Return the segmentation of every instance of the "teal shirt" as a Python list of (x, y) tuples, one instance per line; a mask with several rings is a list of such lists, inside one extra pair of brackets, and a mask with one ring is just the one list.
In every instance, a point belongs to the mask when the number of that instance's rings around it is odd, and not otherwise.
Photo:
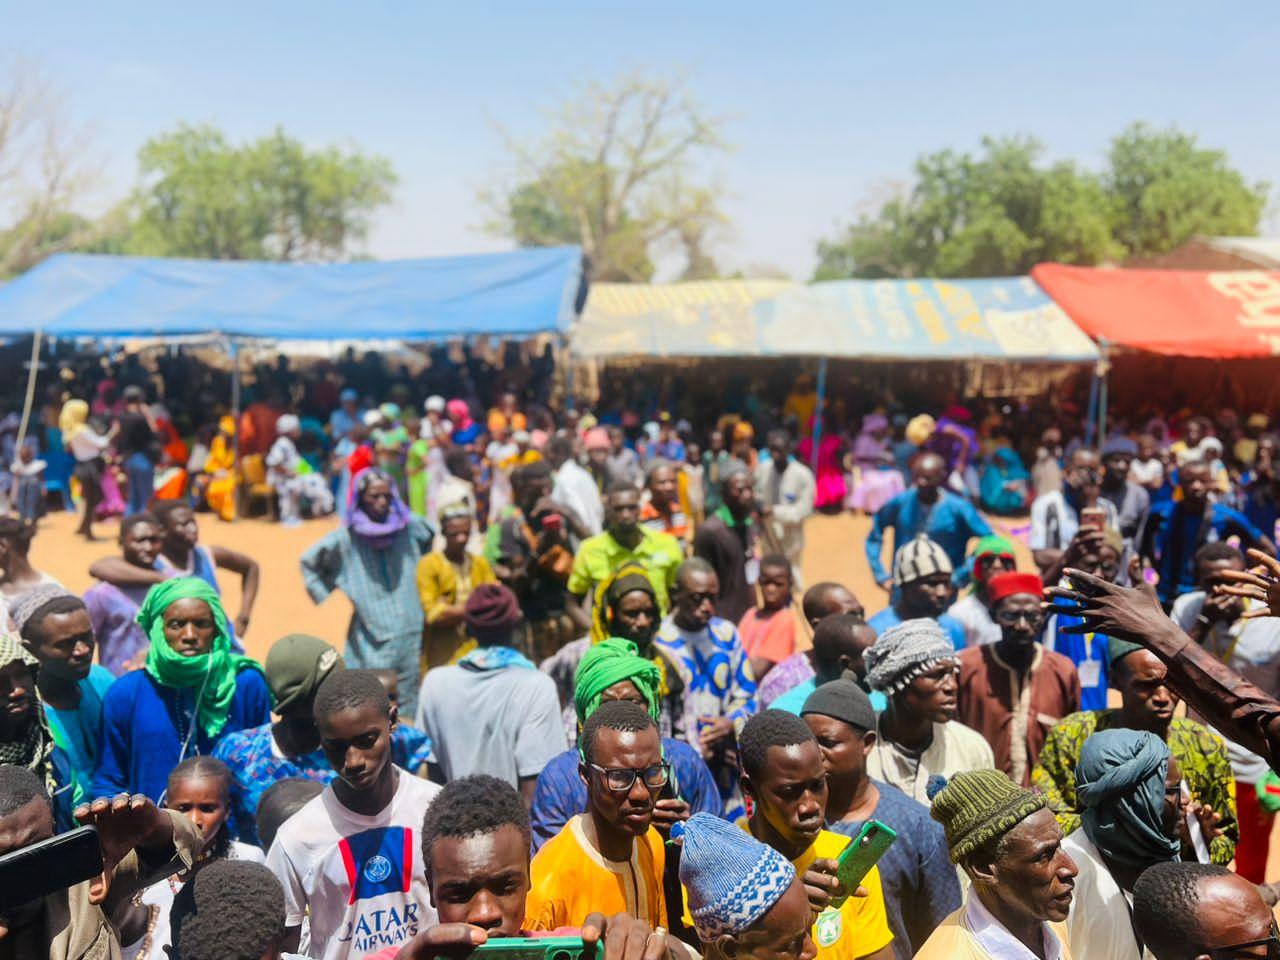
[(86, 785), (91, 782), (97, 765), (105, 695), (115, 678), (109, 670), (95, 663), (86, 678), (78, 684), (82, 700), (76, 709), (68, 710), (55, 709), (45, 704), (46, 717), (68, 755), (71, 767), (77, 781)]
[[(776, 709), (800, 715), (807, 699), (816, 689), (816, 679), (810, 678), (780, 696), (770, 704), (770, 709)], [(887, 698), (881, 691), (870, 691), (869, 698), (873, 708), (877, 714), (883, 712), (887, 707)]]

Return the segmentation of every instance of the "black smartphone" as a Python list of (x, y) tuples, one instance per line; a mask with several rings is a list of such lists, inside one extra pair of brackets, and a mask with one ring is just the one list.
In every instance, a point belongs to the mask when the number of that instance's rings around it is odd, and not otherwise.
[(84, 826), (28, 846), (0, 857), (0, 913), (66, 888), (71, 887), (102, 874), (104, 867), (96, 827)]

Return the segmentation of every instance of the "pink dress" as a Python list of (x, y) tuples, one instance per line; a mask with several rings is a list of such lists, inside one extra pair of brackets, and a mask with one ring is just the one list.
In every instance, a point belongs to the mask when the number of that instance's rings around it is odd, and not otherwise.
[[(816, 477), (815, 509), (842, 504), (847, 494), (847, 488), (841, 462), (841, 442), (838, 436), (827, 434), (819, 441)], [(797, 455), (806, 464), (812, 463), (812, 437), (804, 437), (797, 446)]]

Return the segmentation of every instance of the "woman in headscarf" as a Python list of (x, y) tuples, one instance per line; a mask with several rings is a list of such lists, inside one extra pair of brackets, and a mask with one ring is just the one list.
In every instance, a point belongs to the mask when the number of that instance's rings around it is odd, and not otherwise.
[(218, 433), (211, 441), (208, 457), (204, 465), (202, 475), (197, 477), (195, 483), (198, 496), (202, 493), (209, 508), (223, 520), (229, 522), (235, 519), (236, 501), (235, 491), (236, 487), (234, 441), (235, 437), (235, 420), (229, 416), (223, 416), (219, 421)]
[[(658, 664), (664, 678), (669, 673), (675, 683), (680, 684), (679, 676), (674, 669), (665, 670), (666, 660), (652, 645), (660, 620), (657, 596), (646, 569), (636, 562), (629, 561), (622, 564), (600, 584), (591, 613), (592, 624), (588, 636), (572, 641), (541, 663), (540, 669), (555, 680), (560, 699), (567, 738), (571, 745), (576, 742), (578, 725), (574, 704), (577, 671), (584, 656), (590, 648), (612, 637), (620, 638), (634, 643), (644, 657)], [(678, 690), (674, 703), (681, 703)]]
[(185, 757), (210, 753), (224, 735), (270, 722), (271, 697), (259, 664), (232, 653), (226, 615), (216, 592), (203, 580), (185, 576), (151, 587), (136, 617), (149, 642), (144, 669), (130, 672), (115, 682), (108, 691), (103, 704), (103, 742), (92, 795), (113, 796), (121, 792), (142, 793), (159, 803), (170, 771)]
[(452, 441), (456, 446), (468, 446), (476, 441), (482, 432), (482, 426), (472, 418), (469, 406), (466, 401), (460, 398), (456, 398), (449, 401), (446, 408), (449, 419), (453, 426)]
[(390, 477), (374, 467), (355, 475), (342, 527), (326, 535), (306, 551), (300, 560), (304, 582), (313, 602), (322, 603), (333, 591), (341, 588), (353, 605), (353, 614), (347, 633), (344, 658), (350, 668), (390, 668), (398, 674), (401, 712), (410, 717), (416, 712), (422, 642), (425, 618), (415, 579), (420, 558), (431, 549), (432, 534), (424, 520), (408, 511)]
[(873, 515), (886, 503), (905, 489), (903, 476), (895, 467), (895, 458), (890, 442), (889, 420), (882, 414), (872, 413), (864, 416), (859, 434), (856, 439), (852, 454), (853, 463), (858, 473), (857, 483), (849, 499), (849, 508)]
[(18, 635), (0, 631), (0, 695), (4, 708), (0, 712), (0, 764), (26, 767), (42, 779), (54, 801), (55, 817), (60, 831), (72, 828), (71, 811), (84, 793), (76, 783), (66, 751), (55, 742), (36, 683), (39, 669), (39, 660), (26, 649)]
[[(579, 753), (573, 745), (582, 726), (604, 701), (627, 700), (645, 707), (661, 728), (663, 671), (652, 661), (640, 656), (635, 643), (619, 637), (607, 638), (586, 650), (576, 671), (573, 696), (574, 728), (570, 749), (550, 761), (540, 773), (530, 811), (534, 847), (539, 846), (557, 834), (573, 816), (587, 811), (587, 790), (579, 774)], [(673, 822), (687, 819), (694, 811), (721, 815), (722, 804), (716, 784), (699, 751), (687, 742), (671, 739), (669, 733), (662, 734), (663, 757), (672, 767), (670, 782), (676, 796), (656, 800), (653, 825), (665, 833)]]
[(983, 469), (980, 482), (981, 505), (986, 510), (1001, 516), (1012, 516), (1025, 511), (1029, 501), (1029, 489), (1030, 475), (1015, 450), (1007, 446), (1001, 446), (993, 451)]
[(92, 525), (96, 510), (103, 500), (102, 484), (105, 468), (104, 455), (118, 431), (118, 422), (114, 423), (107, 434), (99, 434), (88, 425), (89, 407), (85, 401), (72, 399), (64, 404), (59, 417), (59, 426), (64, 447), (71, 453), (75, 461), (74, 475), (79, 482), (84, 503), (84, 514), (76, 532), (87, 540), (94, 541)]

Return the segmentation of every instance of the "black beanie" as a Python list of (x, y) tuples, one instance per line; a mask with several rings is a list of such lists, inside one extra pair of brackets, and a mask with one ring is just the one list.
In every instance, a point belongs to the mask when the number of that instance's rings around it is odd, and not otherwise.
[(820, 685), (806, 700), (801, 711), (801, 715), (820, 714), (840, 720), (859, 730), (868, 731), (876, 729), (876, 716), (868, 695), (847, 673), (843, 678)]

